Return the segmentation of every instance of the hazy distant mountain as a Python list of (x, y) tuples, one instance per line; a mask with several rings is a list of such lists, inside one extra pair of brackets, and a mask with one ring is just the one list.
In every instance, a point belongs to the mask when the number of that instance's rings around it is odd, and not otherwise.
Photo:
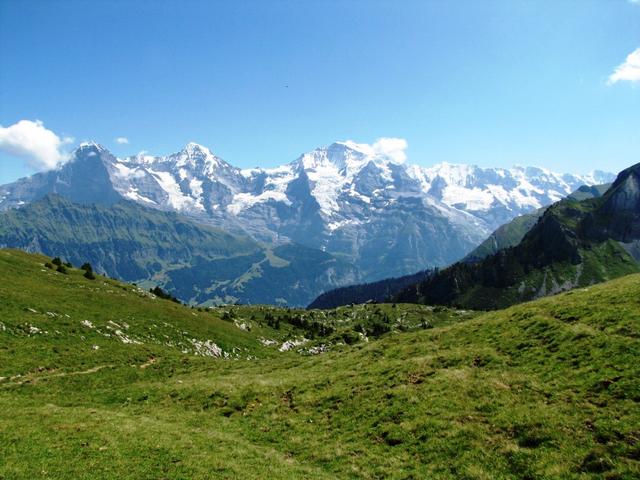
[(256, 239), (277, 244), (291, 241), (337, 255), (354, 264), (365, 282), (405, 274), (430, 267), (447, 265), (465, 256), (499, 226), (517, 216), (538, 209), (562, 198), (580, 186), (612, 181), (613, 175), (598, 171), (588, 176), (562, 175), (536, 168), (492, 169), (470, 166), (442, 164), (427, 168), (401, 163), (374, 150), (370, 146), (351, 142), (338, 142), (303, 155), (293, 162), (271, 169), (237, 169), (201, 146), (190, 142), (181, 152), (162, 157), (139, 155), (119, 160), (98, 144), (84, 143), (76, 150), (71, 161), (57, 170), (35, 175), (0, 188), (0, 210), (35, 200), (52, 191), (78, 202), (112, 203), (122, 197), (149, 207), (180, 212), (200, 222), (220, 227), (234, 233), (247, 233)]

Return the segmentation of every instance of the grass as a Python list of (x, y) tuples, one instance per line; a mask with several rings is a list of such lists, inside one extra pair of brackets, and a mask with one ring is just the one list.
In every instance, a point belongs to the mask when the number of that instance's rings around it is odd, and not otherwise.
[[(65, 276), (41, 267), (46, 259), (13, 251), (0, 251), (0, 376), (7, 377), (0, 381), (0, 478), (121, 478), (444, 478), (482, 479), (591, 478), (638, 478), (640, 474), (640, 275), (631, 275), (603, 284), (484, 314), (406, 305), (372, 305), (308, 312), (256, 306), (196, 310), (153, 298), (133, 287), (102, 278), (87, 280), (75, 269)], [(307, 323), (323, 321), (334, 330), (286, 353), (277, 348), (286, 340), (309, 334), (286, 319), (305, 316)], [(386, 318), (390, 333), (358, 336), (352, 344), (340, 340)], [(228, 353), (228, 358), (196, 355), (196, 346), (209, 339)], [(123, 342), (108, 321), (130, 326), (118, 330), (141, 344)], [(328, 353), (308, 355), (308, 345), (330, 344)], [(80, 320), (89, 320), (95, 328), (83, 327)], [(265, 339), (278, 340), (276, 345), (262, 345)], [(48, 334), (32, 332), (33, 325)], [(272, 318), (282, 319), (275, 329)]]

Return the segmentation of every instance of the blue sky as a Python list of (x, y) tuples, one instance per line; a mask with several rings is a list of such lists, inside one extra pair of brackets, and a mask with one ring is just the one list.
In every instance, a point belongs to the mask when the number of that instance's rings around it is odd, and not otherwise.
[[(190, 140), (202, 143), (237, 167), (272, 166), (293, 160), (301, 153), (340, 139), (371, 143), (381, 136), (407, 139), (408, 162), (429, 165), (444, 161), (485, 166), (540, 165), (559, 171), (586, 172), (595, 169), (616, 171), (640, 161), (640, 79), (634, 66), (628, 64), (616, 83), (609, 78), (640, 45), (640, 3), (627, 0), (474, 1), (328, 1), (60, 1), (0, 0), (0, 184), (52, 165), (52, 156), (37, 158), (48, 147), (63, 153), (82, 140), (95, 139), (120, 156), (145, 150), (156, 155), (177, 151)], [(37, 128), (9, 130), (23, 120), (43, 122)], [(125, 137), (129, 144), (117, 144), (116, 137)], [(48, 131), (47, 138), (30, 138)], [(40, 142), (39, 152), (29, 142)]]

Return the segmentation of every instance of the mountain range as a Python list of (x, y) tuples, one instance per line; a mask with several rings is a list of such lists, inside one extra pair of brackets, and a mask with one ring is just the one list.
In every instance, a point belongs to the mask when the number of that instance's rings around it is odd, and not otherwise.
[(464, 308), (483, 309), (499, 308), (578, 287), (584, 287), (624, 275), (640, 271), (640, 163), (621, 172), (604, 194), (582, 190), (581, 195), (564, 199), (547, 208), (517, 244), (503, 248), (483, 258), (478, 257), (475, 262), (459, 262), (416, 284), (406, 288), (395, 297), (396, 301), (459, 306)]
[[(610, 186), (582, 186), (573, 194), (503, 224), (472, 252), (450, 267), (338, 289), (318, 297), (317, 302), (384, 300), (401, 288), (388, 304), (360, 304), (326, 310), (294, 309), (324, 288), (352, 283), (362, 275), (347, 257), (287, 240), (268, 242), (256, 240), (237, 220), (237, 229), (215, 227), (208, 218), (125, 198), (111, 177), (120, 161), (106, 165), (100, 157), (107, 154), (92, 145), (90, 153), (56, 170), (4, 187), (5, 212), (0, 213), (0, 244), (62, 256), (77, 265), (90, 259), (97, 270), (146, 283), (130, 285), (94, 273), (85, 265), (80, 269), (39, 254), (0, 248), (0, 423), (7, 441), (0, 443), (0, 478), (39, 478), (44, 472), (57, 478), (210, 478), (212, 473), (235, 478), (556, 478), (636, 478), (639, 470), (638, 424), (640, 420), (638, 297), (640, 270), (640, 164), (622, 171)], [(146, 288), (156, 283), (198, 307), (171, 302), (165, 292)], [(408, 217), (425, 215), (418, 205), (402, 212)], [(481, 220), (478, 215), (449, 204), (451, 211)], [(227, 305), (238, 301), (287, 305)], [(447, 205), (440, 199), (428, 193), (434, 205)], [(537, 298), (581, 287), (546, 299)], [(627, 275), (600, 285), (592, 284)]]
[(436, 266), (445, 266), (465, 256), (499, 226), (519, 215), (530, 212), (559, 200), (581, 186), (611, 182), (613, 174), (598, 171), (586, 176), (559, 174), (534, 167), (490, 168), (442, 163), (429, 168), (407, 164), (368, 145), (348, 141), (335, 143), (304, 154), (294, 161), (275, 168), (239, 169), (226, 162), (201, 145), (190, 143), (180, 152), (166, 156), (139, 155), (118, 159), (102, 146), (91, 142), (81, 144), (68, 162), (58, 169), (34, 175), (0, 187), (0, 210), (6, 210), (38, 199), (49, 193), (56, 193), (75, 202), (112, 204), (124, 198), (153, 209), (178, 212), (200, 223), (222, 228), (229, 233), (247, 235), (260, 242), (277, 245), (291, 242), (330, 253), (356, 267), (358, 280), (367, 282), (411, 273)]
[[(438, 269), (431, 269), (395, 278), (390, 278), (371, 283), (358, 284), (338, 288), (325, 292), (316, 298), (308, 307), (326, 309), (354, 303), (381, 302), (388, 301), (405, 289), (427, 280), (438, 273)], [(519, 216), (499, 227), (471, 252), (462, 259), (460, 263), (474, 264), (504, 249), (518, 245), (525, 236), (544, 214), (548, 207), (543, 207), (532, 212)], [(602, 196), (610, 188), (611, 184), (583, 186), (565, 198), (579, 201)]]

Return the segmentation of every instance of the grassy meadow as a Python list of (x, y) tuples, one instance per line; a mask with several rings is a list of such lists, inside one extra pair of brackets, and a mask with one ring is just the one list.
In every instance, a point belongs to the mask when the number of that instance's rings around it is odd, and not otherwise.
[(494, 312), (482, 313), (414, 305), (361, 305), (326, 311), (301, 311), (262, 306), (191, 308), (158, 298), (140, 288), (101, 277), (89, 281), (75, 268), (63, 274), (43, 266), (49, 258), (0, 249), (0, 479), (44, 478), (49, 479), (367, 478), (502, 479), (591, 478), (640, 478), (640, 274)]

